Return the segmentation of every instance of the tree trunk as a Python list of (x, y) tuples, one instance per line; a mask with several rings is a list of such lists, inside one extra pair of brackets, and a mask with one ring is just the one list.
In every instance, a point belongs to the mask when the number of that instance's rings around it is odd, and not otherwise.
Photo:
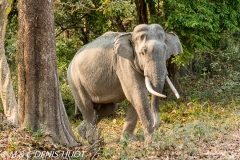
[(56, 50), (55, 43), (53, 1), (51, 0), (43, 0), (39, 1), (33, 0), (18, 0), (19, 14), (19, 28), (18, 35), (19, 39), (18, 44), (18, 88), (19, 120), (20, 129), (23, 129), (27, 126), (36, 132), (39, 128), (44, 127), (46, 133), (50, 135), (49, 138), (55, 142), (72, 146), (77, 144), (66, 113), (59, 90), (59, 80), (57, 72)]
[(69, 34), (69, 30), (65, 29), (67, 30), (64, 30), (63, 34), (64, 32), (64, 39), (66, 40), (70, 38)]
[(125, 26), (124, 28), (121, 18), (119, 17), (121, 16), (115, 16), (113, 19), (113, 24), (117, 29), (118, 32), (126, 32)]
[(16, 126), (18, 125), (18, 116), (17, 103), (11, 80), (10, 71), (5, 54), (4, 43), (5, 34), (6, 30), (7, 18), (7, 10), (9, 3), (8, 5), (8, 0), (0, 0), (0, 94), (2, 101), (3, 104), (4, 114), (5, 115), (7, 120), (6, 122), (9, 122), (11, 125)]
[(146, 0), (135, 0), (136, 8), (137, 8), (138, 22), (140, 24), (148, 24), (147, 9), (147, 5), (145, 1)]
[(155, 0), (148, 0), (147, 2), (149, 11), (151, 18), (152, 16), (156, 17), (157, 12), (156, 11), (156, 5), (155, 7), (156, 3)]
[(167, 6), (166, 0), (162, 0), (163, 5), (162, 10), (163, 15), (161, 16), (163, 17), (162, 21), (166, 22), (168, 18), (167, 13), (165, 12), (167, 9), (166, 10)]

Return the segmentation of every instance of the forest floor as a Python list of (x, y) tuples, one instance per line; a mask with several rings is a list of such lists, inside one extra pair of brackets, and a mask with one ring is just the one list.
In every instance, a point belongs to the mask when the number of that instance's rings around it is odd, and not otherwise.
[[(118, 143), (110, 143), (105, 146), (107, 149), (103, 155), (104, 159), (107, 157), (113, 159), (164, 159), (162, 160), (169, 159), (217, 159), (240, 159), (240, 129), (238, 128), (231, 130), (219, 131), (215, 131), (215, 133), (207, 133), (204, 138), (199, 135), (194, 136), (194, 134), (190, 133), (186, 133), (186, 135), (176, 135), (179, 133), (173, 130), (166, 132), (171, 135), (166, 135), (162, 138), (147, 145), (143, 142), (136, 142), (128, 143), (127, 145), (121, 142), (117, 144)], [(173, 137), (166, 137), (171, 136)]]
[(193, 118), (196, 120), (183, 122), (176, 121), (173, 123), (163, 123), (153, 136), (153, 140), (147, 144), (144, 140), (143, 131), (140, 122), (137, 124), (136, 135), (139, 141), (132, 142), (126, 138), (126, 139), (119, 141), (123, 122), (123, 118), (118, 115), (117, 118), (113, 116), (100, 122), (99, 127), (102, 131), (102, 135), (98, 142), (91, 145), (77, 136), (79, 142), (79, 146), (70, 148), (64, 146), (52, 144), (45, 139), (44, 131), (32, 132), (28, 130), (21, 131), (3, 124), (0, 125), (0, 159), (30, 159), (59, 159), (212, 159), (240, 159), (240, 129), (239, 125), (240, 119), (240, 110), (235, 108), (232, 112), (224, 110), (227, 114), (218, 115), (218, 117), (213, 117), (202, 113), (198, 118)]

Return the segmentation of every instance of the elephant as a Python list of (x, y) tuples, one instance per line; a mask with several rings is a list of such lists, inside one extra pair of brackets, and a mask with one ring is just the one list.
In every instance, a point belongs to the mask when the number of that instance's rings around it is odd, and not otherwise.
[[(90, 143), (95, 141), (97, 137), (96, 127), (100, 120), (116, 111), (119, 103), (126, 99), (129, 101), (126, 118), (124, 124), (122, 134), (127, 133), (133, 139), (135, 139), (134, 131), (139, 117), (143, 127), (145, 136), (151, 137), (154, 131), (159, 127), (160, 123), (159, 110), (160, 98), (165, 98), (166, 96), (161, 94), (166, 80), (175, 93), (178, 98), (179, 96), (176, 90), (167, 76), (166, 60), (172, 55), (182, 53), (182, 46), (177, 35), (165, 32), (162, 26), (158, 24), (141, 24), (136, 26), (132, 32), (107, 32), (84, 46), (77, 52), (69, 65), (67, 73), (67, 79), (77, 106), (82, 114), (84, 120), (77, 128), (78, 132), (82, 137), (88, 139)], [(151, 94), (151, 102), (148, 101), (148, 90)]]

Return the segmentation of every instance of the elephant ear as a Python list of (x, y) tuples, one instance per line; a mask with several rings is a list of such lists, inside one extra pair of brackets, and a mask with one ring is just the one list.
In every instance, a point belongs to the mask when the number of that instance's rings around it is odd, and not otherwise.
[(132, 34), (130, 33), (125, 33), (127, 34), (122, 34), (116, 37), (114, 41), (114, 50), (115, 54), (119, 55), (120, 56), (129, 60), (129, 61), (133, 61), (134, 57), (134, 52), (132, 38)]
[(183, 52), (182, 46), (179, 39), (177, 35), (173, 33), (166, 33), (166, 38), (165, 43), (167, 46), (167, 51), (166, 60), (170, 58), (171, 56), (171, 55), (175, 54), (179, 54)]

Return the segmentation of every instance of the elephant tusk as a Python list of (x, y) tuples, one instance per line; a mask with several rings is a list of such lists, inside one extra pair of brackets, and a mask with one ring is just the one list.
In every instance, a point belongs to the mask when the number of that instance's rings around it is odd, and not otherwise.
[(170, 80), (168, 76), (166, 76), (166, 80), (169, 85), (171, 89), (174, 93), (178, 100), (180, 97), (180, 96), (176, 89)]
[(153, 89), (150, 83), (150, 81), (148, 77), (145, 77), (145, 81), (146, 87), (149, 92), (154, 95), (162, 98), (166, 98), (166, 96), (155, 91)]

